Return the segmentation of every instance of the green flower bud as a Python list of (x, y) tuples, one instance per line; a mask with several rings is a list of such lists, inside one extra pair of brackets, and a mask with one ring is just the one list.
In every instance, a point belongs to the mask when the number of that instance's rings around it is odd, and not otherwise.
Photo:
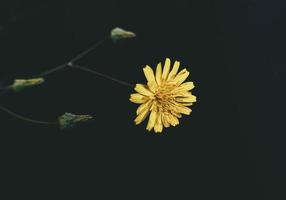
[(128, 31), (125, 30), (117, 27), (118, 28), (114, 28), (111, 32), (111, 37), (112, 41), (116, 43), (116, 42), (120, 40), (132, 38), (136, 37), (136, 34), (132, 32)]
[(33, 79), (16, 79), (12, 85), (11, 86), (12, 90), (15, 92), (19, 92), (27, 88), (42, 84), (43, 82), (44, 84), (44, 79), (42, 78), (35, 78)]
[(73, 128), (77, 125), (81, 123), (87, 122), (93, 119), (94, 118), (90, 115), (77, 115), (69, 113), (66, 113), (58, 117), (58, 123), (61, 130), (68, 130)]

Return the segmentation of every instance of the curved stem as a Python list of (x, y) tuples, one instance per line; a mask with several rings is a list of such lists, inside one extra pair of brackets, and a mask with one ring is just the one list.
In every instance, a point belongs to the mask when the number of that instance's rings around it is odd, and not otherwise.
[(21, 120), (24, 121), (36, 124), (47, 125), (55, 125), (58, 123), (56, 122), (52, 122), (42, 121), (31, 119), (27, 117), (25, 117), (16, 113), (15, 113), (12, 111), (8, 109), (2, 105), (0, 103), (0, 110), (1, 110), (16, 118)]
[(88, 68), (78, 65), (70, 65), (70, 67), (84, 71), (94, 74), (98, 75), (99, 76), (103, 77), (109, 80), (111, 80), (120, 84), (126, 86), (133, 88), (134, 88), (133, 84), (120, 80), (105, 74), (98, 72), (94, 70), (92, 70)]

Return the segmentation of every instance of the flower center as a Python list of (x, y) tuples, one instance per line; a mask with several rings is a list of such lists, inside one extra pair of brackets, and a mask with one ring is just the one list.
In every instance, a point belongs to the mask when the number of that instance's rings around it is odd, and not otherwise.
[(165, 111), (169, 109), (171, 105), (173, 100), (174, 100), (173, 93), (172, 94), (173, 89), (177, 86), (175, 84), (165, 83), (164, 83), (160, 85), (155, 93), (155, 99), (157, 102), (158, 107)]

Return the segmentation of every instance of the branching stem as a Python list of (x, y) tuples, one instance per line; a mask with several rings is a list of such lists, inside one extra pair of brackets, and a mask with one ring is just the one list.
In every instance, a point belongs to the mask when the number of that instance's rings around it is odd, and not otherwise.
[(38, 75), (35, 77), (44, 77), (58, 71), (66, 68), (70, 65), (74, 63), (79, 60), (86, 55), (100, 46), (106, 42), (111, 37), (107, 37), (103, 39), (94, 44), (87, 49), (76, 56), (70, 60), (66, 63), (53, 68)]
[[(86, 50), (76, 56), (66, 63), (55, 67), (36, 76), (34, 77), (44, 77), (60, 70), (70, 67), (70, 68), (74, 68), (80, 70), (94, 74), (115, 82), (120, 84), (126, 86), (133, 88), (134, 87), (133, 85), (129, 83), (115, 78), (105, 74), (96, 71), (79, 65), (74, 63), (101, 45), (109, 39), (110, 39), (110, 36), (101, 40), (90, 47)], [(0, 110), (1, 110), (18, 119), (24, 121), (36, 124), (47, 125), (57, 125), (57, 122), (51, 122), (36, 120), (23, 116), (12, 111), (4, 106), (0, 104)], [(5, 93), (11, 89), (11, 86), (6, 86), (2, 87), (1, 85), (0, 90), (0, 94), (4, 94)]]

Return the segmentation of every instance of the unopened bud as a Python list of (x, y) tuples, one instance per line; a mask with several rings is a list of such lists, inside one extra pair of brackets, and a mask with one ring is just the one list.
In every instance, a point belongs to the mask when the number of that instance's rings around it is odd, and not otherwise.
[(90, 115), (77, 115), (69, 113), (66, 113), (58, 117), (58, 120), (59, 126), (61, 130), (68, 130), (74, 128), (75, 126), (85, 122), (87, 122), (93, 119), (94, 118)]
[(136, 34), (132, 32), (128, 31), (125, 30), (117, 27), (118, 28), (114, 28), (111, 32), (111, 38), (113, 42), (116, 42), (120, 40), (132, 38), (136, 37)]
[(42, 84), (43, 82), (44, 84), (44, 79), (42, 78), (36, 78), (32, 79), (16, 79), (12, 85), (11, 84), (11, 88), (12, 88), (14, 92), (19, 92), (27, 88)]

